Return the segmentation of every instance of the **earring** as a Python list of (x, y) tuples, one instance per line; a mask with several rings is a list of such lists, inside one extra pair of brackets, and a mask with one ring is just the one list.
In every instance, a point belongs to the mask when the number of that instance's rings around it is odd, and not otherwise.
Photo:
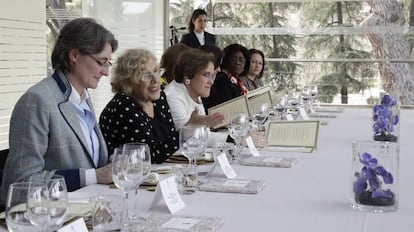
[(191, 81), (189, 80), (191, 79), (186, 79), (184, 82), (185, 85), (189, 85)]

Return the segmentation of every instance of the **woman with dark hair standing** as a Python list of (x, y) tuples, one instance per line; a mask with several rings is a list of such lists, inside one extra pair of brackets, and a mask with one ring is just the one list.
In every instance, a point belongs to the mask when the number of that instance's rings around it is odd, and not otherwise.
[(201, 9), (197, 9), (195, 10), (194, 10), (190, 19), (188, 26), (189, 33), (185, 34), (182, 38), (180, 42), (194, 48), (198, 48), (206, 44), (211, 44), (215, 45), (216, 43), (216, 39), (215, 35), (212, 34), (205, 31), (206, 26), (207, 22), (207, 14), (205, 10)]
[(242, 95), (246, 94), (248, 90), (243, 84), (239, 77), (244, 70), (244, 67), (249, 63), (248, 54), (248, 50), (243, 46), (239, 44), (232, 44), (223, 49), (224, 55), (221, 65), (221, 70), (223, 71), (217, 73), (215, 81), (211, 88), (210, 96), (202, 101), (207, 109)]
[(255, 49), (250, 49), (249, 52), (249, 58), (250, 62), (249, 62), (240, 78), (246, 88), (250, 91), (263, 86), (262, 78), (264, 70), (265, 63), (264, 62), (264, 55), (262, 51)]

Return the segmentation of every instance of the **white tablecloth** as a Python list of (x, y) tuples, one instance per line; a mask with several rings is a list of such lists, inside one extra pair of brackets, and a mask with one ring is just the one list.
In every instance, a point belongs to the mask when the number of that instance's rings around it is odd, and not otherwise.
[[(262, 154), (278, 157), (295, 157), (299, 161), (291, 168), (270, 168), (241, 166), (237, 165), (233, 166), (239, 178), (248, 179), (265, 179), (269, 183), (262, 191), (255, 195), (206, 192), (199, 191), (191, 195), (182, 196), (186, 207), (178, 212), (177, 215), (191, 215), (224, 218), (225, 222), (219, 231), (268, 231), (299, 232), (308, 231), (329, 232), (405, 232), (414, 231), (414, 200), (410, 199), (414, 194), (414, 172), (412, 168), (414, 161), (414, 145), (413, 136), (409, 134), (414, 128), (414, 110), (401, 110), (400, 145), (399, 208), (397, 212), (379, 214), (375, 213), (368, 213), (352, 210), (350, 206), (351, 188), (351, 158), (352, 150), (351, 141), (356, 140), (368, 140), (372, 138), (371, 109), (354, 109), (346, 108), (344, 112), (336, 114), (338, 118), (324, 119), (328, 121), (328, 125), (320, 127), (319, 144), (318, 149), (311, 153), (297, 153), (283, 152)], [(103, 185), (94, 185), (83, 188), (70, 196), (74, 198), (86, 198), (93, 195), (109, 193), (123, 194), (119, 190), (111, 189)], [(139, 190), (139, 207), (142, 213), (161, 212), (168, 213), (166, 208), (147, 211), (155, 192)], [(221, 172), (215, 172), (214, 176), (221, 176)]]

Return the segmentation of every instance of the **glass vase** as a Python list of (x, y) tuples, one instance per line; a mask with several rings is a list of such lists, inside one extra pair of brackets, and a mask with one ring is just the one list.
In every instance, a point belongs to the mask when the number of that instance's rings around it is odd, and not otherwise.
[(399, 147), (398, 143), (367, 141), (354, 141), (352, 145), (353, 146), (352, 165), (352, 177), (351, 205), (353, 209), (374, 212), (385, 212), (396, 211), (398, 208), (398, 186), (399, 164)]
[(380, 104), (374, 105), (373, 110), (373, 129), (374, 133), (373, 138), (376, 142), (377, 141), (398, 142), (399, 133), (400, 117), (400, 110), (398, 102), (396, 97), (389, 95), (384, 95), (382, 99)]

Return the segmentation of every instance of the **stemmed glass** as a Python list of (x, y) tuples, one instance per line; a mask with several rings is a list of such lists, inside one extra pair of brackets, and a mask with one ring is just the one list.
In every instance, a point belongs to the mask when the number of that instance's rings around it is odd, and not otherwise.
[(268, 116), (270, 107), (268, 103), (261, 103), (263, 104), (259, 104), (253, 107), (252, 118), (253, 118), (253, 122), (256, 124), (258, 133), (261, 134), (261, 126), (266, 120)]
[(290, 90), (288, 94), (288, 102), (290, 106), (290, 110), (294, 118), (298, 117), (297, 116), (298, 109), (299, 99), (300, 92), (294, 90)]
[[(144, 178), (143, 176), (144, 172), (144, 168), (145, 168), (147, 168), (145, 172), (146, 175), (149, 175), (150, 167), (150, 154), (148, 145), (144, 143), (127, 143), (123, 145), (123, 151), (128, 157), (126, 167), (124, 170), (124, 175), (126, 179), (134, 183), (135, 187), (135, 195), (134, 200), (132, 205), (133, 209), (129, 216), (132, 220), (136, 220), (138, 217), (137, 209), (138, 197), (137, 199), (139, 185), (143, 182)], [(146, 156), (148, 161), (145, 167), (143, 160)]]
[(311, 109), (310, 107), (311, 112), (315, 112), (314, 108), (313, 107), (313, 103), (314, 105), (316, 101), (316, 97), (318, 93), (318, 90), (317, 85), (311, 85), (310, 87), (311, 101), (310, 105)]
[(135, 189), (135, 195), (134, 208), (135, 210), (131, 216), (134, 220), (138, 219), (137, 203), (138, 195), (138, 186), (141, 185), (150, 174), (151, 168), (151, 159), (150, 150), (147, 144), (143, 143), (128, 143), (124, 144), (124, 150), (129, 150), (134, 149), (138, 152), (137, 156), (142, 162), (142, 176)]
[(247, 113), (241, 112), (234, 112), (230, 114), (228, 128), (230, 136), (235, 140), (236, 144), (235, 161), (238, 161), (240, 156), (241, 150), (241, 144), (242, 138), (243, 138), (247, 135), (249, 128), (249, 117)]
[(283, 120), (283, 116), (285, 112), (286, 113), (288, 107), (287, 106), (287, 100), (285, 96), (278, 96), (274, 97), (274, 109), (278, 116), (279, 121), (280, 120)]
[(125, 212), (124, 225), (128, 224), (129, 215), (132, 214), (128, 212), (129, 206), (128, 208), (130, 197), (129, 199), (129, 194), (128, 192), (133, 189), (138, 185), (132, 181), (131, 181), (125, 177), (125, 173), (127, 169), (128, 161), (128, 156), (127, 154), (123, 152), (123, 147), (119, 147), (114, 149), (113, 155), (112, 166), (112, 179), (114, 183), (118, 188), (122, 190), (125, 196)]
[(40, 231), (45, 231), (47, 227), (50, 215), (49, 214), (49, 209), (47, 208), (48, 194), (47, 186), (41, 183), (21, 182), (10, 184), (6, 201), (6, 223), (9, 231), (15, 232), (26, 231), (31, 231), (35, 232)]
[(59, 229), (63, 224), (68, 211), (68, 196), (66, 183), (64, 177), (60, 175), (57, 175), (52, 172), (45, 171), (35, 175), (31, 176), (30, 182), (38, 182), (43, 183), (48, 187), (49, 204), (48, 206), (50, 210), (50, 220), (47, 227), (47, 231), (55, 231)]
[(197, 165), (197, 157), (206, 147), (207, 140), (208, 136), (208, 129), (203, 125), (186, 125), (180, 129), (180, 137), (179, 135), (180, 143), (180, 150), (189, 160), (189, 165)]
[(310, 114), (310, 107), (309, 105), (311, 101), (311, 96), (310, 87), (308, 86), (304, 86), (302, 89), (300, 94), (303, 105), (303, 107), (308, 115), (309, 112)]

